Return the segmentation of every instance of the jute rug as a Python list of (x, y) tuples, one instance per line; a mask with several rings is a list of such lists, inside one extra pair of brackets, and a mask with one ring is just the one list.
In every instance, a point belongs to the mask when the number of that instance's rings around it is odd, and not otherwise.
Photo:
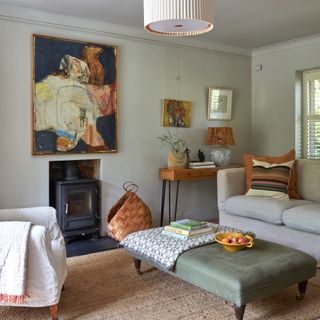
[[(136, 274), (132, 260), (123, 249), (117, 249), (68, 259), (68, 267), (69, 273), (65, 286), (65, 290), (62, 294), (59, 306), (59, 320), (98, 320), (102, 319), (113, 320), (227, 320), (235, 320), (233, 306), (214, 295), (181, 281), (144, 263), (141, 269), (146, 272), (141, 276)], [(244, 320), (311, 320), (320, 319), (320, 269), (317, 277), (309, 281), (306, 297), (301, 301), (296, 301), (297, 285), (262, 300), (247, 305)], [(35, 320), (50, 319), (48, 308), (0, 307), (0, 320)]]

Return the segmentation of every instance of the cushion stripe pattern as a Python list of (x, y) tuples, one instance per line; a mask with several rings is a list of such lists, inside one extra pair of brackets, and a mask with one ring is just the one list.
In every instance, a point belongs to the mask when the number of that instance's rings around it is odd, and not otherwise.
[(253, 158), (253, 170), (250, 187), (246, 195), (257, 196), (265, 196), (277, 198), (281, 198), (288, 199), (288, 185), (290, 177), (292, 166), (293, 168), (294, 161), (287, 162), (278, 164), (273, 164), (266, 162), (255, 160)]
[(288, 166), (278, 165), (271, 167), (267, 168), (263, 166), (257, 165), (253, 165), (253, 173), (251, 183), (251, 189), (264, 189), (282, 192), (287, 193), (289, 177), (290, 177), (290, 172), (291, 168)]

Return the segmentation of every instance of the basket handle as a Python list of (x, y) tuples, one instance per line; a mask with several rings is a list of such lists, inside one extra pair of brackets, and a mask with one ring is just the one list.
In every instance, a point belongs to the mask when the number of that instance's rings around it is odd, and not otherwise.
[(128, 192), (131, 192), (136, 193), (138, 190), (138, 185), (134, 183), (131, 181), (126, 181), (125, 183), (124, 181), (123, 188), (124, 190)]

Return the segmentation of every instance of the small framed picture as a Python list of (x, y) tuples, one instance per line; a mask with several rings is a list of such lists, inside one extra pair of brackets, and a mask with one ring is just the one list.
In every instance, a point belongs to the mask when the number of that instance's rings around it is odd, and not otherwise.
[(190, 127), (191, 109), (191, 102), (187, 101), (183, 101), (175, 100), (164, 99), (163, 104), (163, 113), (162, 124), (163, 126), (174, 127)]
[(232, 93), (233, 93), (231, 89), (211, 88), (209, 88), (208, 102), (208, 106), (207, 119), (210, 120), (230, 120), (231, 118), (232, 104)]

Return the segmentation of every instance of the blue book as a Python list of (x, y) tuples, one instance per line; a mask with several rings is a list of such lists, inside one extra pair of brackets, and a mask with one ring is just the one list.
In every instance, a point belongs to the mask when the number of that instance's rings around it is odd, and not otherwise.
[(189, 236), (185, 235), (179, 234), (172, 232), (164, 230), (163, 229), (162, 234), (177, 238), (179, 239), (186, 240), (190, 238), (194, 238), (202, 236), (209, 234), (213, 234), (213, 230), (198, 234)]
[(171, 232), (164, 230), (163, 229), (162, 234), (166, 235), (180, 239), (184, 240), (188, 239), (189, 236), (184, 235)]

